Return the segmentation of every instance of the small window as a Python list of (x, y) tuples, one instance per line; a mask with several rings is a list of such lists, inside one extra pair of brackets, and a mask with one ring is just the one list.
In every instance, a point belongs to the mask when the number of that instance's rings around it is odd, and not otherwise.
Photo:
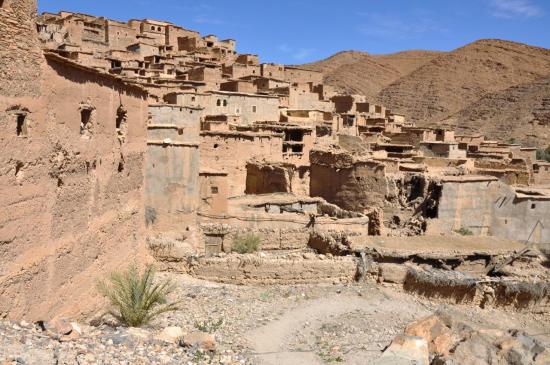
[(255, 113), (257, 112), (257, 106), (253, 105), (255, 106), (252, 106), (252, 112)]
[(127, 131), (127, 112), (125, 108), (124, 108), (121, 104), (117, 110), (116, 123), (115, 124), (118, 139), (122, 142), (125, 142)]
[(153, 26), (151, 26), (151, 30), (155, 30), (155, 27)]
[(226, 107), (227, 107), (228, 103), (227, 100), (224, 100), (223, 102), (223, 106)]
[(17, 136), (26, 136), (27, 134), (27, 115), (25, 114), (17, 114), (16, 117), (16, 132)]
[(93, 117), (93, 109), (89, 108), (81, 108), (80, 113), (81, 118), (80, 125), (80, 134), (82, 138), (86, 138), (90, 139), (92, 135)]
[(157, 29), (158, 31), (162, 31), (161, 27), (158, 27)]
[(536, 204), (534, 203), (532, 204), (531, 205), (531, 209), (536, 209)]
[(196, 97), (194, 95), (191, 99), (192, 102), (195, 102), (196, 101)]
[(217, 186), (212, 186), (211, 189), (211, 193), (214, 194), (218, 194), (219, 191)]
[(221, 106), (221, 101), (219, 98), (217, 101), (217, 106)]
[(213, 147), (215, 149), (216, 149), (220, 146), (218, 144), (214, 144)]

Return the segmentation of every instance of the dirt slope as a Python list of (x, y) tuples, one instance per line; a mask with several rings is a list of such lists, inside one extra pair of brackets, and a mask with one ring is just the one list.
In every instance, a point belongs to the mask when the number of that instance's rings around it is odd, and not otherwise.
[(533, 82), (537, 79), (550, 74), (550, 50), (507, 41), (495, 40), (480, 40), (446, 54), (442, 54), (382, 90), (377, 96), (377, 100), (397, 112), (405, 115), (420, 125), (425, 125), (442, 120), (459, 111), (490, 93), (501, 91), (517, 85)]
[(509, 140), (513, 139), (527, 145), (536, 145), (540, 147), (547, 147), (550, 143), (550, 75), (537, 80), (533, 82), (512, 87), (502, 91), (488, 94), (472, 104), (443, 121), (443, 125), (456, 127), (458, 131), (467, 133), (480, 132), (485, 134), (494, 139), (503, 140)]
[(338, 53), (324, 60), (314, 63), (303, 65), (301, 67), (323, 72), (326, 83), (337, 88), (337, 90), (348, 93), (357, 94), (363, 94), (372, 99), (384, 88), (410, 72), (421, 66), (440, 54), (439, 52), (423, 51), (409, 51), (386, 55), (371, 55), (365, 52), (353, 51), (347, 51)]

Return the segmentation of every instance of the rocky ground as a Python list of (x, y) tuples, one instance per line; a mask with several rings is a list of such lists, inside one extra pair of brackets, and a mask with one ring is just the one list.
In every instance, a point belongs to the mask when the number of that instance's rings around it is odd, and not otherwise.
[[(427, 316), (441, 308), (440, 304), (406, 294), (394, 287), (370, 284), (297, 285), (287, 286), (239, 286), (215, 284), (195, 280), (185, 276), (169, 274), (178, 286), (173, 298), (181, 301), (181, 310), (164, 315), (143, 329), (116, 328), (105, 324), (93, 326), (68, 320), (34, 324), (23, 322), (0, 322), (0, 364), (238, 364), (316, 364), (333, 363), (362, 364), (374, 362), (398, 334), (402, 333), (410, 322)], [(502, 330), (520, 329), (540, 342), (543, 346), (550, 347), (550, 323), (546, 314), (534, 315), (475, 308), (466, 306), (454, 306), (446, 309), (456, 317), (473, 325)]]

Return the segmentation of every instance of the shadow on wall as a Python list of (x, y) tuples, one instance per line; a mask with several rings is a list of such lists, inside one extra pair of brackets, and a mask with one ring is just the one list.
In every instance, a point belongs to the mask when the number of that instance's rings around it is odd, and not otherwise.
[[(59, 56), (47, 56), (46, 59), (48, 66), (57, 73), (57, 75), (69, 81), (83, 85), (89, 83), (93, 83), (103, 87), (111, 88), (117, 90), (119, 94), (125, 94), (133, 97), (142, 98), (144, 91), (137, 87), (135, 87), (135, 92), (127, 90), (133, 88), (131, 84), (124, 84), (124, 88), (122, 88), (123, 82), (110, 75), (101, 73), (97, 71), (91, 70), (84, 68), (75, 68), (72, 63), (69, 67), (62, 62), (70, 62), (65, 60)], [(53, 60), (49, 59), (48, 57), (57, 57)], [(98, 78), (96, 74), (101, 74), (102, 77)]]

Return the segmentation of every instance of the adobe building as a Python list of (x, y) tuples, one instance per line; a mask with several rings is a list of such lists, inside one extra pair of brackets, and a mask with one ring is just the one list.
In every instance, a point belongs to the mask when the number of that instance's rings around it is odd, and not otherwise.
[(200, 109), (192, 107), (178, 107), (170, 105), (150, 105), (147, 141), (147, 156), (145, 196), (146, 222), (158, 231), (168, 231), (177, 230), (186, 225), (192, 225), (194, 216), (199, 204), (199, 153)]
[(230, 252), (233, 238), (248, 231), (262, 236), (264, 250), (330, 250), (319, 245), (319, 236), (365, 242), (367, 235), (395, 235), (451, 234), (464, 227), (476, 233), (543, 244), (548, 241), (550, 165), (537, 159), (533, 148), (487, 140), (482, 135), (455, 135), (453, 130), (419, 128), (382, 105), (374, 104), (364, 96), (338, 93), (323, 83), (323, 73), (282, 65), (261, 63), (257, 55), (236, 53), (236, 41), (198, 33), (167, 22), (150, 19), (119, 21), (71, 12), (37, 15), (34, 0), (0, 0), (0, 69), (3, 81), (0, 85), (0, 188), (0, 241), (6, 260), (0, 263), (0, 317), (28, 315), (31, 320), (76, 310), (73, 305), (92, 293), (91, 279), (130, 261), (156, 255), (151, 242), (177, 242), (175, 262), (184, 262), (187, 256)]

